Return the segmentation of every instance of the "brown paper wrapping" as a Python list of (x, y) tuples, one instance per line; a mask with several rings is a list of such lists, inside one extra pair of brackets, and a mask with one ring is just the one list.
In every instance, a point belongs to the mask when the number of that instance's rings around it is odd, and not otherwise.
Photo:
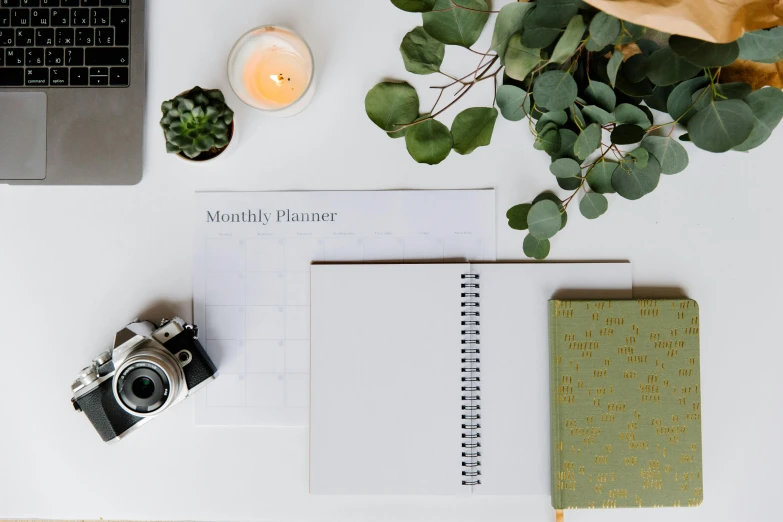
[(678, 34), (713, 42), (731, 42), (742, 36), (745, 32), (783, 25), (783, 0), (584, 0), (589, 4), (618, 18), (671, 34)]

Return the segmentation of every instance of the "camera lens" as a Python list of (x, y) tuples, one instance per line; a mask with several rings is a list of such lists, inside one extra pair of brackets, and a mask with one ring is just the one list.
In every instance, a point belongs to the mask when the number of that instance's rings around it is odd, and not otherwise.
[(155, 386), (152, 380), (146, 376), (142, 376), (135, 379), (132, 385), (132, 391), (135, 396), (141, 399), (149, 399), (153, 394), (155, 390)]

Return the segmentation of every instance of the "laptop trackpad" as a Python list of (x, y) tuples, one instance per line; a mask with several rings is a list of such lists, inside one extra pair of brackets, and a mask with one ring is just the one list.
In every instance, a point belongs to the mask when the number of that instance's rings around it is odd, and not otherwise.
[(0, 179), (17, 180), (40, 180), (45, 178), (46, 172), (47, 94), (39, 92), (0, 92)]

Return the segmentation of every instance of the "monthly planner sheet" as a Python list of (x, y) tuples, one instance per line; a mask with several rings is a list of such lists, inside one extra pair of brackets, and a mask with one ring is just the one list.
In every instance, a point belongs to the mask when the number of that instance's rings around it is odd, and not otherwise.
[(197, 226), (194, 274), (194, 323), (199, 326), (199, 338), (219, 370), (218, 378), (195, 396), (195, 420), (199, 425), (307, 426), (309, 406), (310, 266), (312, 262), (398, 262), (495, 261), (495, 196), (493, 190), (456, 190), (450, 191), (287, 192), (197, 193), (194, 219)]

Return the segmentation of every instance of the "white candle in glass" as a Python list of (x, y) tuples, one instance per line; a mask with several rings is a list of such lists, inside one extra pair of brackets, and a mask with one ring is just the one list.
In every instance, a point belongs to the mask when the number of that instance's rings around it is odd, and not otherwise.
[(315, 91), (314, 64), (311, 50), (305, 41), (292, 30), (283, 27), (267, 25), (253, 30), (241, 37), (232, 50), (229, 58), (228, 69), (229, 80), (233, 90), (242, 101), (273, 116), (292, 116), (304, 110), (311, 101)]

